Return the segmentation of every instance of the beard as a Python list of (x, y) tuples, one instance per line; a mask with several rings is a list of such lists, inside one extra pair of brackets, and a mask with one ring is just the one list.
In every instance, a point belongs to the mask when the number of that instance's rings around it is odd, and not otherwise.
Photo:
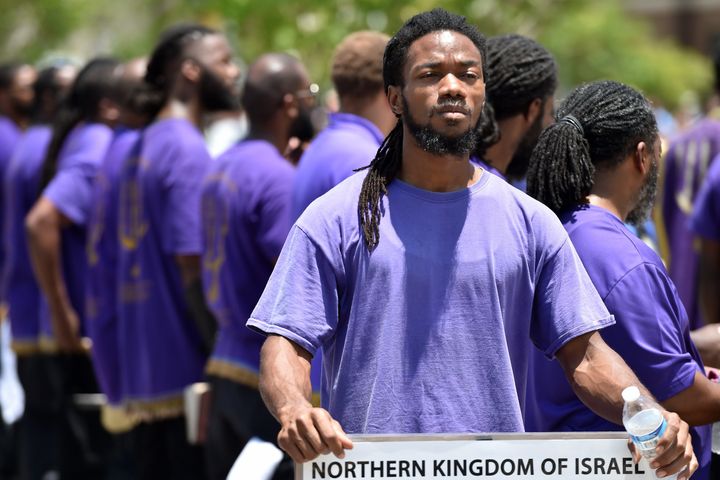
[(240, 106), (239, 95), (236, 95), (232, 87), (230, 87), (216, 74), (206, 67), (202, 65), (202, 72), (199, 85), (200, 91), (200, 98), (204, 109), (209, 112), (226, 111), (237, 110)]
[(626, 217), (626, 222), (635, 226), (640, 226), (648, 219), (654, 205), (657, 187), (658, 177), (658, 164), (657, 160), (653, 158), (648, 176), (638, 195), (638, 200), (635, 206)]
[[(480, 136), (475, 125), (469, 126), (468, 130), (458, 135), (453, 136), (447, 135), (437, 131), (429, 124), (425, 125), (421, 125), (414, 120), (405, 97), (402, 97), (404, 112), (406, 112), (402, 119), (407, 126), (417, 145), (422, 149), (431, 154), (440, 156), (445, 155), (460, 156), (475, 151), (480, 140)], [(450, 101), (438, 103), (437, 107), (450, 106), (464, 106), (464, 102)]]
[(506, 170), (506, 177), (510, 180), (520, 180), (526, 176), (529, 166), (531, 156), (534, 149), (537, 144), (539, 137), (543, 130), (542, 123), (544, 112), (541, 112), (530, 127), (521, 140)]
[(311, 141), (315, 134), (315, 128), (312, 119), (312, 110), (303, 106), (298, 109), (298, 115), (293, 122), (290, 128), (290, 136), (298, 138), (302, 142)]

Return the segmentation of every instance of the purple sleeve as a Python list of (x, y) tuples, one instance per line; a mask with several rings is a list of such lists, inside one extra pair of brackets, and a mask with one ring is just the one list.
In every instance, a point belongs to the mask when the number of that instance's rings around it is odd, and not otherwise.
[(251, 328), (266, 334), (276, 334), (287, 338), (314, 355), (323, 343), (324, 339), (332, 335), (337, 326), (339, 305), (337, 283), (338, 267), (334, 265), (329, 251), (310, 239), (302, 229), (296, 225), (292, 229), (275, 268), (262, 295), (247, 324)]
[(536, 286), (531, 329), (531, 338), (535, 344), (547, 357), (552, 358), (559, 349), (572, 339), (583, 334), (603, 328), (614, 323), (613, 317), (608, 311), (596, 290), (570, 241), (566, 239), (559, 249), (543, 263)]
[(80, 162), (60, 170), (44, 190), (43, 196), (50, 200), (60, 212), (71, 220), (75, 225), (86, 225), (90, 211), (92, 186), (98, 167), (98, 162)]
[(165, 182), (166, 200), (162, 233), (162, 248), (165, 253), (171, 255), (200, 255), (202, 250), (201, 204), (202, 188), (203, 181), (212, 161), (203, 142), (182, 145), (175, 154)]
[(287, 238), (290, 229), (292, 225), (291, 216), (293, 177), (292, 170), (273, 176), (273, 182), (264, 189), (262, 204), (260, 205), (259, 220), (257, 235), (257, 241), (266, 258), (273, 262), (277, 259)]
[(614, 312), (617, 321), (615, 325), (602, 331), (602, 335), (607, 344), (619, 353), (641, 381), (660, 402), (676, 395), (692, 385), (695, 373), (700, 368), (687, 351), (683, 333), (687, 326), (687, 322), (681, 322), (684, 312), (682, 305), (667, 275), (654, 265), (642, 264), (625, 275), (612, 289), (605, 300), (610, 310)]
[(720, 155), (712, 161), (710, 169), (699, 193), (695, 201), (693, 212), (690, 222), (692, 231), (698, 235), (713, 240), (720, 241)]

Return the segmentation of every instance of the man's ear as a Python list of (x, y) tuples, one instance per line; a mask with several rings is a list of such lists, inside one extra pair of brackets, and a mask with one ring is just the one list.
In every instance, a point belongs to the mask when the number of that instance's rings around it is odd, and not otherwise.
[(528, 126), (533, 124), (543, 112), (543, 100), (540, 98), (535, 98), (530, 102), (524, 115), (525, 121)]
[(640, 141), (636, 146), (633, 156), (634, 165), (643, 175), (647, 173), (650, 169), (652, 161), (651, 156), (651, 149), (644, 141)]
[(185, 59), (181, 65), (180, 71), (181, 75), (189, 81), (193, 83), (199, 83), (201, 74), (201, 69), (199, 65), (194, 61), (189, 59)]
[(403, 111), (402, 92), (400, 87), (391, 85), (392, 86), (388, 86), (387, 95), (388, 101), (391, 109), (393, 113), (397, 118), (401, 117), (404, 112)]
[(120, 114), (120, 108), (118, 104), (114, 101), (107, 98), (104, 98), (100, 101), (98, 110), (100, 118), (104, 121), (115, 122), (119, 120)]

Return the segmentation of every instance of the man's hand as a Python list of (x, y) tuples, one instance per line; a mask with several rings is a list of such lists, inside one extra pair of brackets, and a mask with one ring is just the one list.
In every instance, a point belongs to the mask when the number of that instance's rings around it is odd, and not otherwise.
[[(680, 419), (676, 413), (665, 411), (663, 413), (667, 422), (667, 427), (656, 448), (656, 457), (649, 459), (650, 467), (656, 470), (656, 475), (660, 478), (683, 471), (678, 475), (677, 480), (687, 480), (698, 468), (698, 462), (692, 448), (691, 437), (688, 424)], [(639, 454), (636, 449), (632, 449), (635, 460), (639, 462)]]
[(278, 445), (297, 463), (302, 463), (313, 460), (320, 455), (332, 453), (339, 458), (344, 458), (344, 450), (353, 448), (353, 444), (337, 421), (333, 419), (327, 411), (321, 408), (315, 408), (309, 405), (290, 409), (280, 415), (281, 425), (281, 430), (278, 436)]

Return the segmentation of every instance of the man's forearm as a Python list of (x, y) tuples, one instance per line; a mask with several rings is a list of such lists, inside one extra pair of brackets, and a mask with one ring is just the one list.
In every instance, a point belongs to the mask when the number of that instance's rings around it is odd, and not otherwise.
[(311, 400), (312, 389), (310, 378), (311, 357), (308, 352), (281, 336), (272, 335), (267, 338), (262, 348), (261, 357), (260, 392), (269, 410), (279, 422), (283, 424), (283, 416), (288, 412), (298, 407), (311, 407)]
[[(595, 332), (575, 339), (558, 353), (558, 358), (575, 393), (585, 404), (597, 414), (608, 420), (618, 424), (622, 424), (622, 412), (623, 408), (622, 391), (626, 386), (637, 385), (645, 395), (652, 396), (641, 384), (638, 379), (622, 358), (603, 341), (599, 333)], [(581, 354), (584, 345), (588, 346)]]
[(43, 215), (32, 210), (26, 220), (26, 227), (29, 251), (33, 270), (41, 290), (48, 302), (51, 309), (69, 308), (70, 304), (62, 272), (61, 256), (60, 252), (61, 242), (60, 231), (61, 227), (59, 219), (49, 215)]

